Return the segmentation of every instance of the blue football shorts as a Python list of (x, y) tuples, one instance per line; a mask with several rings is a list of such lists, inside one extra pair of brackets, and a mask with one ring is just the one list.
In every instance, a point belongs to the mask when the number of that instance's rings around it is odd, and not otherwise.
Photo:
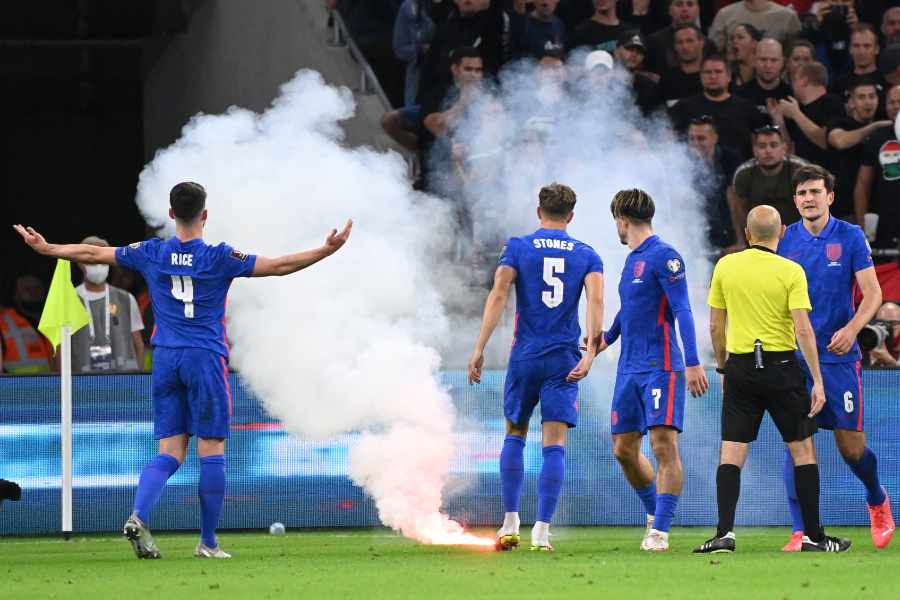
[(210, 350), (195, 348), (175, 348), (157, 347), (154, 351), (154, 362), (152, 374), (152, 395), (154, 430), (154, 438), (159, 439), (181, 434), (187, 434), (204, 438), (229, 438), (231, 410), (231, 393), (228, 377), (228, 367), (224, 357)]
[(577, 425), (578, 409), (577, 401), (578, 389), (577, 382), (567, 382), (566, 377), (579, 362), (581, 356), (577, 351), (569, 349), (561, 349), (536, 358), (511, 361), (508, 365), (504, 389), (504, 415), (512, 423), (519, 426), (527, 424), (536, 406), (540, 403), (542, 422), (562, 422), (573, 428)]

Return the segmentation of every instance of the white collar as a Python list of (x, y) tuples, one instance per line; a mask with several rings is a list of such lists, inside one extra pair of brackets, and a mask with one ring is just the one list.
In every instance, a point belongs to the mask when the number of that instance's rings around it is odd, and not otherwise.
[(86, 289), (84, 283), (83, 283), (76, 287), (76, 292), (82, 297), (86, 300), (91, 301), (100, 300), (106, 297), (107, 292), (110, 288), (109, 284), (107, 283), (103, 291), (95, 292), (90, 291)]

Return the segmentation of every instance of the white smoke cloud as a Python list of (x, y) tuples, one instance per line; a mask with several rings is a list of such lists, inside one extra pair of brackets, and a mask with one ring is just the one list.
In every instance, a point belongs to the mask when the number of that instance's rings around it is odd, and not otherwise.
[[(564, 91), (529, 68), (515, 68), (503, 75), (504, 93), (499, 101), (486, 99), (456, 133), (465, 154), (463, 195), (471, 213), (474, 245), (456, 233), (456, 220), (446, 201), (412, 191), (399, 155), (343, 146), (339, 122), (354, 112), (350, 91), (326, 86), (317, 73), (302, 71), (283, 87), (272, 108), (261, 114), (233, 107), (223, 115), (198, 115), (187, 124), (180, 140), (157, 155), (140, 176), (137, 202), (148, 223), (173, 229), (168, 217), (168, 191), (178, 181), (193, 180), (207, 187), (209, 215), (205, 236), (208, 242), (226, 241), (244, 251), (272, 256), (320, 245), (326, 233), (352, 216), (356, 224), (350, 241), (339, 253), (303, 272), (289, 277), (235, 282), (229, 297), (229, 333), (234, 345), (232, 363), (271, 413), (293, 434), (305, 440), (328, 439), (350, 431), (364, 432), (350, 455), (349, 475), (374, 498), (383, 523), (412, 538), (431, 543), (476, 542), (440, 511), (454, 447), (452, 438), (456, 419), (450, 397), (433, 376), (442, 363), (461, 368), (467, 361), (486, 291), (467, 265), (478, 256), (487, 275), (503, 239), (536, 229), (537, 191), (553, 179), (574, 187), (579, 198), (571, 234), (595, 247), (606, 263), (608, 325), (618, 305), (616, 283), (627, 249), (619, 244), (608, 208), (614, 192), (627, 187), (643, 187), (657, 200), (656, 230), (683, 253), (693, 287), (703, 290), (708, 274), (699, 199), (691, 189), (694, 165), (683, 145), (674, 140), (664, 122), (642, 120), (622, 85), (612, 84), (589, 92), (573, 83)], [(507, 326), (497, 333), (487, 356), (494, 366), (504, 366), (511, 332)], [(459, 182), (448, 178), (442, 185), (460, 192)]]

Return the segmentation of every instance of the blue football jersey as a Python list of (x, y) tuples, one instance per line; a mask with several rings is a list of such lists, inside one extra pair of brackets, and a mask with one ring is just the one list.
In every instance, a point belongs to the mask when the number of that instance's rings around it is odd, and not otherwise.
[(140, 272), (147, 283), (156, 324), (150, 341), (156, 346), (174, 348), (200, 348), (214, 351), (228, 358), (228, 348), (224, 321), (227, 292), (234, 277), (251, 277), (257, 256), (244, 254), (223, 243), (215, 246), (209, 245), (199, 238), (183, 243), (174, 237), (165, 241), (156, 238), (116, 249), (117, 264)]
[(829, 221), (819, 235), (813, 236), (800, 221), (789, 226), (778, 246), (778, 254), (800, 264), (806, 275), (812, 307), (810, 320), (816, 335), (817, 347), (820, 363), (854, 362), (862, 358), (857, 342), (846, 355), (836, 355), (826, 350), (834, 333), (846, 325), (854, 317), (853, 290), (856, 272), (873, 266), (870, 247), (860, 227), (829, 216)]
[(609, 343), (621, 334), (621, 349), (618, 366), (618, 373), (638, 373), (657, 370), (670, 371), (682, 371), (685, 367), (681, 350), (675, 338), (675, 312), (682, 310), (691, 311), (683, 257), (672, 247), (653, 234), (627, 256), (618, 288), (621, 308), (606, 338)]
[(510, 360), (519, 360), (538, 357), (562, 348), (578, 349), (581, 332), (578, 320), (578, 307), (586, 275), (594, 272), (603, 273), (603, 266), (600, 257), (590, 246), (572, 238), (562, 229), (539, 229), (531, 235), (511, 238), (503, 250), (498, 264), (516, 269), (516, 325)]

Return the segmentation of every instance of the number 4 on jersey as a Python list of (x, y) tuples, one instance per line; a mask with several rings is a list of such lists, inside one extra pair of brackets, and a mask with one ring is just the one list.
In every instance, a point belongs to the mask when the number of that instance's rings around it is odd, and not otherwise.
[(546, 284), (552, 287), (552, 291), (542, 291), (542, 302), (550, 308), (555, 308), (563, 302), (564, 284), (562, 280), (555, 275), (558, 273), (565, 273), (565, 258), (548, 258), (544, 258), (543, 277)]
[(182, 301), (185, 304), (184, 309), (184, 316), (189, 319), (194, 319), (194, 306), (193, 302), (194, 296), (192, 278), (189, 276), (180, 276), (172, 275), (172, 293), (175, 298)]

